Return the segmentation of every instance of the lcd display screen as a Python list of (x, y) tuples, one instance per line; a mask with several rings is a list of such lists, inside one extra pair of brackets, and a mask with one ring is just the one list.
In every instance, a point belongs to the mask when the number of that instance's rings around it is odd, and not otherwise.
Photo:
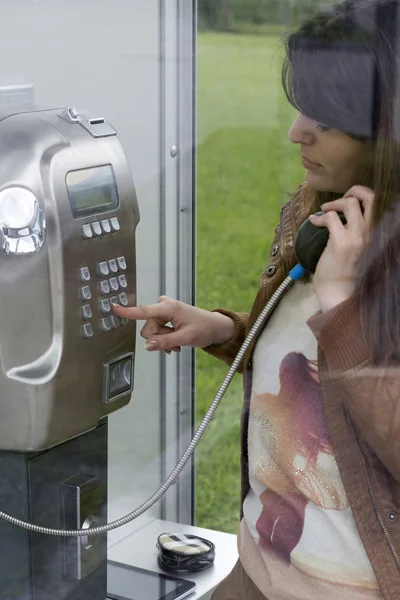
[(116, 210), (119, 206), (119, 197), (113, 167), (109, 165), (68, 172), (66, 179), (66, 183), (72, 211), (74, 218), (79, 218), (88, 215), (101, 213)]

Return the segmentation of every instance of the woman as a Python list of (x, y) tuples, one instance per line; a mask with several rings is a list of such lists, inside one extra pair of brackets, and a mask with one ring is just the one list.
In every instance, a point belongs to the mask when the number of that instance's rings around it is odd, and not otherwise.
[[(148, 320), (142, 332), (148, 350), (178, 350), (182, 346), (197, 346), (230, 364), (263, 307), (296, 262), (292, 242), (300, 225), (309, 216), (322, 209), (322, 216), (310, 216), (316, 227), (328, 226), (330, 238), (313, 278), (294, 285), (276, 309), (243, 362), (245, 397), (242, 424), (242, 510), (238, 544), (240, 559), (232, 573), (215, 591), (213, 600), (309, 600), (400, 598), (400, 275), (400, 237), (397, 202), (400, 191), (398, 85), (399, 3), (387, 0), (349, 0), (312, 18), (288, 38), (282, 79), (288, 99), (300, 112), (289, 134), (290, 141), (299, 146), (307, 180), (284, 207), (259, 292), (249, 315), (219, 309), (211, 313), (162, 297), (156, 305), (137, 308), (114, 308), (123, 317)], [(348, 224), (343, 225), (337, 213), (344, 212)]]

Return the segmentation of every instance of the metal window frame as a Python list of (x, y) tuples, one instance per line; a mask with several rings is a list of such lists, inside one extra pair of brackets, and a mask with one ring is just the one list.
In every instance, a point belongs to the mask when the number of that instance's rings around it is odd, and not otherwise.
[[(164, 294), (190, 304), (195, 304), (196, 256), (195, 236), (196, 224), (196, 66), (197, 0), (160, 0), (160, 68), (161, 174), (161, 253), (162, 275), (161, 288)], [(193, 436), (195, 425), (195, 350), (184, 348), (180, 354), (162, 355), (161, 364), (160, 399), (162, 420), (162, 446), (161, 479), (165, 479), (181, 457)], [(195, 462), (193, 458), (181, 474), (179, 479), (163, 500), (161, 508), (161, 517), (166, 520), (190, 524), (195, 524)]]

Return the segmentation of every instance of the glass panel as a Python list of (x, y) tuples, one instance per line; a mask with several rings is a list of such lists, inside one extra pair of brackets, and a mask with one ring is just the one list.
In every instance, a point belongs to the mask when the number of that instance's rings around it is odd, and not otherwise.
[[(198, 112), (197, 237), (197, 301), (199, 306), (209, 309), (219, 307), (248, 313), (258, 292), (261, 274), (269, 261), (269, 250), (280, 215), (281, 207), (305, 177), (298, 150), (288, 139), (288, 132), (297, 112), (288, 102), (282, 87), (282, 65), (285, 54), (284, 40), (290, 29), (330, 3), (320, 0), (285, 1), (238, 0), (215, 2), (198, 0)], [(237, 375), (226, 395), (197, 453), (196, 466), (196, 520), (202, 526), (233, 533), (237, 531), (240, 506), (240, 418), (243, 398), (242, 377)], [(197, 423), (201, 420), (226, 373), (226, 365), (199, 350), (197, 354)]]
[[(203, 314), (203, 350), (197, 353), (197, 423), (202, 419), (228, 370), (240, 363), (244, 376), (236, 375), (196, 455), (196, 519), (201, 526), (239, 534), (239, 561), (214, 598), (384, 598), (387, 594), (379, 580), (380, 567), (391, 561), (400, 566), (396, 534), (390, 525), (399, 518), (395, 500), (383, 511), (380, 499), (399, 494), (397, 403), (399, 352), (400, 311), (398, 307), (399, 250), (398, 223), (399, 192), (398, 103), (399, 2), (382, 0), (330, 2), (315, 0), (198, 0), (198, 52), (197, 305), (215, 312)], [(382, 530), (386, 545), (379, 557), (376, 549)], [(388, 412), (383, 417), (382, 398)]]
[[(287, 132), (295, 114), (285, 98), (280, 81), (283, 54), (281, 13), (280, 4), (253, 2), (221, 3), (219, 9), (212, 3), (199, 1), (198, 67), (198, 167), (197, 202), (197, 305), (210, 309), (218, 307), (245, 312), (249, 310), (257, 293), (261, 274), (268, 259), (268, 251), (285, 197), (302, 178), (302, 168), (296, 149), (287, 141)], [(236, 376), (197, 455), (196, 519), (201, 526), (236, 533), (240, 507), (240, 416), (243, 397), (241, 376)], [(200, 351), (197, 355), (197, 420), (201, 419), (226, 373), (226, 366)]]

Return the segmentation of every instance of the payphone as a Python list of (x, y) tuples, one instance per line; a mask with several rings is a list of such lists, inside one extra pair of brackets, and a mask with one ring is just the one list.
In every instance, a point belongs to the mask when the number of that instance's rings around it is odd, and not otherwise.
[[(135, 231), (139, 220), (137, 200), (130, 170), (115, 129), (103, 118), (71, 108), (43, 109), (27, 106), (12, 106), (0, 112), (0, 375), (0, 506), (20, 517), (60, 528), (89, 528), (107, 521), (107, 415), (129, 403), (134, 381), (135, 322), (121, 320), (112, 313), (112, 304), (134, 305), (136, 301)], [(0, 525), (0, 600), (84, 600), (106, 600), (106, 536), (58, 539), (22, 530), (2, 521)]]
[(125, 304), (135, 304), (135, 229), (139, 218), (135, 192), (129, 168), (115, 130), (104, 119), (70, 109), (42, 110), (0, 115), (0, 290), (0, 350), (1, 354), (0, 395), (13, 400), (0, 402), (0, 449), (22, 451), (43, 450), (94, 428), (104, 416), (128, 403), (132, 392), (135, 324), (123, 322), (111, 312), (111, 303)]

